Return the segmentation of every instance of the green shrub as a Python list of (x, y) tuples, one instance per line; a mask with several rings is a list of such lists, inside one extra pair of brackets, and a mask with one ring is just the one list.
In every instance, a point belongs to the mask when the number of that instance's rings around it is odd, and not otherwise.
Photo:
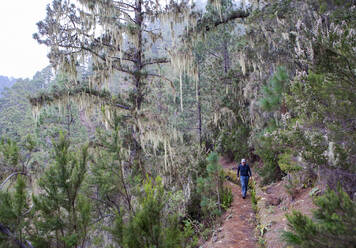
[(201, 195), (202, 194), (198, 193), (196, 189), (194, 189), (191, 194), (187, 207), (187, 214), (189, 218), (200, 221), (202, 220), (203, 214), (202, 209), (200, 204), (201, 202)]
[(198, 222), (188, 219), (184, 221), (184, 232), (183, 230), (184, 247), (189, 248), (197, 247), (199, 239), (197, 234), (200, 230), (195, 230), (198, 228), (199, 229), (200, 226)]
[(285, 153), (278, 155), (278, 164), (280, 168), (283, 172), (287, 174), (295, 171), (299, 171), (301, 168), (293, 159), (293, 154), (290, 152), (285, 152)]
[(231, 206), (233, 199), (233, 195), (230, 188), (226, 187), (224, 187), (221, 194), (221, 203), (222, 207), (225, 211), (227, 209)]
[(278, 164), (278, 159), (279, 151), (275, 150), (273, 144), (273, 138), (270, 136), (263, 136), (259, 138), (259, 143), (256, 150), (256, 154), (260, 157), (263, 162), (263, 166), (259, 169), (259, 173), (262, 178), (262, 182), (261, 180), (262, 185), (266, 185), (279, 180), (282, 178), (283, 174)]
[(236, 184), (239, 184), (240, 183), (237, 177), (237, 173), (235, 169), (235, 171), (233, 170), (226, 170), (224, 171), (225, 175), (225, 179), (226, 178), (230, 181)]
[(118, 244), (124, 248), (135, 248), (139, 247), (146, 248), (158, 247), (167, 248), (181, 247), (182, 233), (179, 227), (180, 227), (177, 216), (173, 215), (170, 217), (164, 218), (163, 212), (167, 196), (164, 191), (164, 187), (161, 178), (157, 177), (155, 181), (148, 179), (144, 185), (144, 196), (139, 199), (139, 206), (134, 215), (129, 217), (129, 219), (125, 224), (123, 216), (119, 214), (116, 218), (114, 228), (112, 232)]
[(199, 177), (197, 180), (197, 193), (201, 195), (201, 200), (200, 204), (202, 212), (205, 218), (209, 219), (213, 219), (217, 216), (219, 216), (222, 212), (221, 206), (222, 202), (222, 195), (221, 195), (223, 187), (224, 177), (224, 173), (222, 168), (220, 164), (218, 164), (218, 160), (219, 156), (215, 151), (209, 154), (207, 159), (208, 163), (206, 168), (207, 176), (205, 177)]
[[(283, 93), (285, 93), (288, 87), (289, 81), (289, 77), (287, 71), (285, 67), (278, 67), (267, 85), (263, 87), (263, 97), (260, 101), (260, 104), (263, 110), (269, 111), (273, 111), (278, 110), (281, 106), (281, 108), (285, 108), (285, 106), (283, 98)], [(283, 112), (286, 110), (282, 109), (281, 111)]]
[(226, 155), (229, 159), (234, 160), (239, 160), (244, 157), (248, 156), (249, 149), (247, 141), (250, 132), (250, 128), (244, 124), (239, 122), (231, 128), (226, 129), (222, 131), (219, 138), (218, 152)]
[(283, 233), (282, 238), (289, 244), (301, 248), (336, 248), (355, 247), (356, 241), (356, 202), (351, 200), (349, 196), (339, 187), (337, 192), (329, 190), (322, 196), (316, 198), (315, 203), (318, 207), (313, 213), (313, 220), (299, 212), (294, 211), (290, 214), (286, 215), (288, 221), (288, 225), (290, 230)]
[(258, 199), (256, 195), (256, 187), (255, 182), (254, 180), (250, 180), (249, 183), (249, 187), (251, 188), (250, 193), (251, 191), (251, 199), (252, 207), (255, 213), (258, 210), (257, 205)]
[(203, 239), (207, 241), (211, 235), (212, 233), (212, 229), (211, 228), (207, 228), (202, 232), (201, 237), (202, 235)]
[(91, 203), (84, 193), (84, 187), (86, 182), (87, 168), (89, 157), (88, 146), (84, 146), (78, 151), (71, 150), (71, 142), (61, 133), (58, 141), (54, 143), (54, 162), (46, 170), (38, 182), (41, 194), (33, 195), (34, 210), (35, 212), (34, 225), (36, 232), (31, 239), (35, 247), (51, 247), (55, 246), (64, 247), (77, 247), (82, 244), (87, 240), (89, 228), (88, 227), (91, 220)]
[(4, 162), (2, 166), (3, 167), (10, 167), (14, 169), (19, 166), (18, 165), (20, 155), (19, 148), (16, 142), (13, 141), (9, 139), (4, 139), (3, 137), (0, 141), (0, 157)]
[(291, 197), (293, 201), (298, 192), (298, 185), (300, 185), (300, 180), (294, 176), (289, 176), (288, 174), (288, 181), (286, 185), (284, 186), (286, 190), (286, 191)]
[(268, 161), (268, 162), (264, 164), (264, 165), (260, 171), (260, 174), (262, 178), (262, 185), (266, 185), (276, 181), (280, 180), (282, 176), (281, 172), (277, 164), (272, 161)]
[(28, 220), (30, 209), (28, 202), (29, 198), (29, 194), (26, 188), (25, 182), (22, 176), (18, 176), (15, 187), (15, 189), (13, 192), (5, 191), (7, 192), (0, 191), (0, 222), (3, 228), (7, 228), (12, 235), (3, 235), (3, 233), (0, 233), (0, 247), (19, 247), (15, 242), (25, 243), (25, 239), (29, 237), (26, 233), (26, 226), (29, 226)]

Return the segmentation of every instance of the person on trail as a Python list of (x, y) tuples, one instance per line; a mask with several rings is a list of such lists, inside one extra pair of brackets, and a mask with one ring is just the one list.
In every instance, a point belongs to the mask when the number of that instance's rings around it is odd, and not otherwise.
[(240, 180), (242, 191), (242, 197), (245, 199), (247, 191), (249, 178), (250, 177), (252, 176), (250, 168), (248, 164), (246, 164), (246, 160), (242, 158), (241, 162), (238, 167), (237, 174), (237, 178), (240, 178)]

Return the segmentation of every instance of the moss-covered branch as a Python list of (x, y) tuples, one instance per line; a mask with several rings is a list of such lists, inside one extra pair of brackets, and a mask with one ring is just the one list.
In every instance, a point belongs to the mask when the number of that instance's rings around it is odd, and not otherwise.
[(236, 19), (242, 19), (247, 18), (250, 14), (251, 13), (241, 10), (234, 10), (236, 11), (232, 11), (230, 15), (217, 19), (212, 16), (204, 16), (200, 19), (197, 21), (197, 25), (189, 29), (189, 30), (185, 36), (186, 37), (191, 37), (192, 35), (207, 31), (220, 25), (225, 24)]
[(129, 110), (132, 108), (126, 104), (120, 98), (114, 98), (110, 92), (106, 90), (101, 90), (93, 89), (88, 86), (83, 86), (70, 90), (62, 90), (54, 92), (46, 93), (42, 93), (35, 97), (29, 97), (29, 100), (32, 106), (42, 107), (44, 105), (59, 101), (67, 97), (74, 97), (79, 96), (84, 94), (91, 97), (95, 97), (99, 98), (102, 103), (110, 106), (117, 107), (123, 109)]

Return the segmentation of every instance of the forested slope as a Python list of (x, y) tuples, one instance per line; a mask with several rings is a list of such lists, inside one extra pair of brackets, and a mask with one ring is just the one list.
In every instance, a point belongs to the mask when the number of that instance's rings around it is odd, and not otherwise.
[[(75, 5), (65, 1), (56, 0), (48, 7), (46, 18), (38, 23), (38, 32), (33, 36), (40, 44), (48, 46), (51, 66), (57, 70), (54, 75), (50, 67), (35, 75), (33, 79), (19, 80), (0, 97), (0, 164), (1, 168), (0, 245), (8, 247), (198, 247), (210, 234), (217, 220), (233, 201), (231, 191), (224, 186), (225, 175), (219, 163), (219, 155), (237, 161), (246, 157), (259, 175), (259, 187), (263, 189), (281, 180), (288, 181), (285, 190), (292, 200), (301, 189), (313, 190), (317, 209), (313, 220), (297, 212), (286, 211), (289, 228), (282, 236), (283, 244), (298, 247), (353, 247), (356, 241), (354, 235), (355, 220), (356, 98), (355, 1), (227, 1), (210, 1), (205, 5), (182, 1), (165, 4), (143, 0), (131, 1), (80, 1)], [(258, 198), (255, 194), (252, 200), (256, 210)], [(260, 243), (269, 247), (268, 239)]]
[(4, 89), (7, 88), (11, 87), (14, 82), (17, 79), (11, 78), (9, 78), (5, 76), (0, 76), (0, 95)]

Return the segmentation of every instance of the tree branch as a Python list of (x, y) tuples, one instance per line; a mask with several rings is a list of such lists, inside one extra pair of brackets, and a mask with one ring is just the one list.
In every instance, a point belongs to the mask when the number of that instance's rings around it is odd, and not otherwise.
[(172, 80), (171, 80), (164, 76), (157, 74), (150, 73), (146, 74), (146, 76), (157, 77), (158, 77), (167, 81), (172, 85), (170, 86), (174, 89), (175, 88)]
[[(103, 56), (102, 56), (96, 52), (89, 48), (83, 46), (81, 47), (84, 51), (85, 50), (91, 53), (99, 58), (104, 61), (106, 61), (106, 58)], [(113, 64), (114, 69), (115, 69), (122, 72), (129, 74), (133, 74), (134, 73), (126, 69), (121, 66), (118, 66)], [(116, 60), (116, 61), (117, 62), (119, 60)], [(114, 57), (116, 59), (118, 58)]]
[(192, 33), (198, 33), (204, 31), (209, 31), (210, 29), (229, 22), (236, 19), (243, 19), (249, 16), (251, 14), (248, 12), (246, 12), (242, 10), (235, 10), (228, 16), (221, 19), (216, 20), (212, 20), (212, 18), (210, 17), (203, 17), (199, 20), (198, 21), (196, 26), (195, 27), (191, 27), (187, 33), (186, 32), (185, 37), (189, 37)]
[(121, 5), (125, 5), (127, 7), (131, 8), (135, 10), (138, 9), (136, 7), (130, 4), (119, 1), (112, 1), (116, 4)]
[(168, 58), (154, 58), (150, 59), (143, 61), (143, 66), (151, 65), (152, 64), (156, 64), (169, 63), (172, 61)]
[(102, 216), (95, 220), (90, 223), (89, 225), (91, 225), (95, 224), (108, 217), (115, 217), (115, 215), (113, 214), (108, 214), (103, 216)]
[(1, 191), (2, 189), (2, 188), (7, 182), (8, 181), (14, 176), (18, 175), (19, 174), (26, 175), (26, 173), (22, 172), (15, 172), (11, 174), (1, 183), (0, 188)]
[(84, 87), (79, 87), (72, 90), (64, 90), (51, 93), (47, 94), (42, 94), (36, 97), (30, 97), (29, 100), (32, 106), (43, 106), (61, 99), (65, 96), (68, 97), (75, 96), (83, 93), (88, 95), (97, 97), (101, 99), (105, 104), (115, 107), (121, 108), (126, 110), (130, 110), (132, 108), (129, 106), (127, 106), (119, 102), (118, 100), (114, 101), (112, 100), (112, 96), (110, 92), (104, 90), (100, 90), (92, 89), (86, 86), (82, 86)]
[[(102, 55), (101, 55), (92, 49), (87, 47), (83, 45), (76, 45), (78, 46), (70, 45), (62, 45), (61, 43), (60, 47), (65, 48), (78, 49), (78, 51), (70, 51), (67, 53), (63, 53), (62, 51), (62, 54), (69, 55), (75, 53), (80, 53), (82, 49), (97, 57), (103, 61), (106, 61), (106, 58)], [(116, 64), (112, 64), (113, 68), (117, 70), (128, 74), (133, 75), (134, 73), (127, 69), (121, 66), (117, 66)], [(121, 59), (126, 60), (131, 62), (135, 62), (136, 61), (130, 58), (123, 58)], [(111, 57), (115, 59), (114, 63), (115, 62), (118, 62), (120, 58), (116, 57)], [(103, 45), (108, 46), (107, 44), (102, 43)], [(112, 48), (115, 48), (111, 46), (109, 46)], [(119, 48), (118, 51), (120, 51)]]
[[(250, 14), (250, 13), (240, 10), (235, 10), (237, 11), (233, 11), (231, 15), (227, 17), (222, 19), (222, 20), (215, 21), (214, 25), (212, 26), (216, 27), (222, 24), (228, 23), (230, 21), (237, 19), (243, 19), (249, 16)], [(210, 29), (206, 29), (207, 32)]]

